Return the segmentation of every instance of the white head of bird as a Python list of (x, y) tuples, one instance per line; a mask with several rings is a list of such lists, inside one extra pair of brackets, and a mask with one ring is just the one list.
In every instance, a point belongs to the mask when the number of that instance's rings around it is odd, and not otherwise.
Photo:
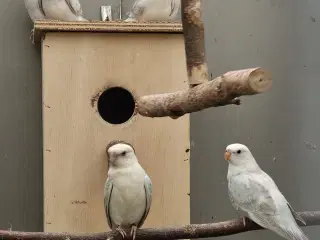
[(254, 158), (249, 149), (249, 148), (242, 144), (236, 143), (234, 144), (229, 145), (226, 147), (225, 156), (225, 161), (226, 159), (229, 163), (229, 164), (240, 168), (242, 167), (246, 168), (250, 167), (250, 168), (254, 167), (254, 168), (258, 167), (259, 168)]
[(123, 141), (114, 141), (110, 143), (109, 143), (106, 150), (107, 152), (108, 157), (109, 165), (113, 167), (125, 167), (130, 166), (138, 161), (136, 157), (134, 148), (130, 144)]

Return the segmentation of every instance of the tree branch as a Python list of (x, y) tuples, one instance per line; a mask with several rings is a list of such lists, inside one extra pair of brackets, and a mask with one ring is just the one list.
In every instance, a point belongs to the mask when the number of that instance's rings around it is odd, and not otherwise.
[[(249, 219), (245, 217), (245, 226), (242, 218), (231, 220), (218, 223), (200, 224), (193, 224), (175, 228), (163, 228), (143, 229), (137, 230), (136, 240), (162, 240), (185, 239), (204, 238), (225, 236), (232, 235), (244, 232), (262, 229), (261, 227)], [(29, 232), (7, 231), (0, 230), (0, 238), (4, 240), (77, 240), (102, 240), (111, 239), (118, 240), (122, 239), (120, 234), (116, 232), (97, 233), (85, 234), (57, 233)], [(302, 212), (298, 214), (305, 220), (307, 226), (313, 226), (320, 225), (320, 210), (315, 212)]]
[(254, 68), (248, 69), (228, 72), (211, 81), (201, 84), (189, 89), (171, 93), (159, 94), (144, 96), (137, 100), (137, 111), (140, 115), (148, 117), (164, 117), (169, 116), (173, 118), (177, 118), (185, 114), (199, 111), (211, 107), (216, 107), (231, 104), (239, 105), (240, 101), (237, 97), (245, 95), (252, 95), (264, 92), (271, 88), (272, 82), (271, 74), (260, 68)]
[(204, 30), (204, 24), (202, 18), (201, 4), (201, 0), (181, 0), (181, 10), (183, 31), (184, 37), (187, 69), (189, 85), (192, 87), (198, 84), (206, 82), (209, 80), (208, 75), (208, 69), (207, 64), (205, 60), (205, 53)]

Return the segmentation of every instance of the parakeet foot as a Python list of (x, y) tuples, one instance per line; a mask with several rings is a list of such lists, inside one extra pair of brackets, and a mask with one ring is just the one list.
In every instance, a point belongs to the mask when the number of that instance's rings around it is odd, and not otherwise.
[(120, 233), (123, 239), (125, 238), (126, 234), (126, 233), (119, 225), (116, 229), (116, 231)]
[(131, 230), (131, 232), (132, 240), (135, 240), (136, 235), (137, 227), (136, 225), (132, 225)]

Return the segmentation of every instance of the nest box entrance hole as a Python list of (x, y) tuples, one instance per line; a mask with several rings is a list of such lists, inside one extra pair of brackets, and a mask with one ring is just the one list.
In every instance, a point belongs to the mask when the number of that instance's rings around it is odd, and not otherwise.
[(121, 124), (126, 122), (134, 115), (135, 111), (135, 100), (132, 94), (127, 90), (121, 87), (112, 87), (105, 90), (100, 96), (98, 100), (97, 107), (99, 113), (102, 118), (107, 122), (111, 124)]

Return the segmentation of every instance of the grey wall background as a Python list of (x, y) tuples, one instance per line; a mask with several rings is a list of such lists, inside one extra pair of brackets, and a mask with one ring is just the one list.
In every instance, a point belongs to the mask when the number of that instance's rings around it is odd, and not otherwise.
[[(274, 82), (272, 90), (265, 94), (243, 98), (243, 103), (240, 107), (232, 106), (207, 110), (192, 115), (191, 136), (195, 146), (191, 149), (191, 206), (193, 222), (204, 222), (225, 220), (238, 216), (228, 202), (226, 180), (227, 164), (223, 158), (224, 149), (229, 143), (240, 142), (246, 144), (251, 150), (261, 167), (271, 175), (290, 203), (297, 211), (308, 210), (315, 210), (320, 208), (319, 182), (318, 178), (320, 166), (320, 144), (319, 109), (320, 105), (319, 92), (320, 82), (317, 74), (319, 66), (320, 12), (320, 1), (314, 0), (303, 1), (297, 0), (244, 0), (240, 1), (228, 0), (204, 0), (204, 11), (207, 57), (210, 70), (215, 77), (229, 70), (260, 66), (266, 67), (272, 71)], [(236, 236), (222, 238), (243, 240), (248, 239), (279, 239), (272, 233), (266, 231), (247, 233)], [(305, 229), (311, 239), (319, 239), (320, 227), (310, 227)]]
[[(261, 167), (272, 176), (293, 207), (298, 211), (320, 209), (320, 201), (318, 173), (320, 168), (320, 141), (319, 114), (320, 100), (318, 92), (320, 85), (318, 74), (320, 50), (318, 44), (320, 37), (320, 2), (316, 0), (301, 1), (297, 0), (203, 0), (206, 35), (206, 50), (210, 73), (215, 76), (231, 70), (257, 66), (265, 67), (271, 70), (274, 76), (274, 83), (272, 91), (258, 96), (243, 98), (243, 103), (240, 107), (232, 106), (207, 110), (191, 115), (191, 138), (192, 142), (191, 161), (191, 218), (193, 223), (203, 223), (230, 219), (238, 216), (229, 203), (226, 182), (227, 163), (222, 159), (226, 145), (235, 142), (241, 142), (249, 146)], [(2, 114), (0, 121), (0, 211), (0, 229), (12, 227), (12, 230), (41, 231), (43, 218), (42, 186), (41, 73), (40, 47), (31, 44), (29, 37), (32, 26), (22, 0), (1, 0), (0, 5), (0, 90), (0, 107)], [(111, 4), (116, 10), (118, 0), (81, 0), (85, 16), (90, 19), (101, 19), (99, 6)], [(277, 239), (273, 233), (265, 231), (240, 234), (220, 239)], [(305, 229), (311, 239), (316, 239), (320, 233), (320, 227), (310, 227)], [(131, 0), (124, 0), (123, 14), (130, 10)], [(117, 9), (112, 16), (118, 18)]]

